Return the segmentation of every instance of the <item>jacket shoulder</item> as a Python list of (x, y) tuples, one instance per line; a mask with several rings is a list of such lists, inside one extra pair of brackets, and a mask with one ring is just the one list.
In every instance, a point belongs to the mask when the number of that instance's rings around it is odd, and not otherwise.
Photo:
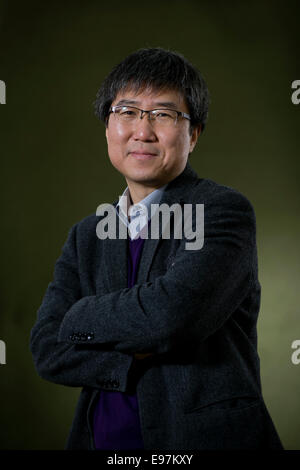
[(201, 199), (204, 203), (221, 204), (226, 205), (228, 204), (240, 207), (242, 209), (250, 211), (254, 213), (254, 209), (252, 204), (249, 199), (245, 195), (235, 188), (218, 183), (210, 179), (206, 178), (199, 178), (195, 184), (195, 190), (193, 191), (195, 202), (201, 202)]
[(92, 214), (90, 214), (82, 219), (76, 223), (78, 231), (82, 232), (83, 233), (86, 231), (90, 231), (91, 228), (96, 227), (96, 226), (99, 221), (100, 217), (96, 215), (96, 213)]
[(95, 214), (90, 214), (77, 222), (69, 229), (68, 240), (74, 242), (78, 245), (86, 245), (97, 240), (96, 233), (96, 228), (98, 223), (102, 216), (98, 216)]

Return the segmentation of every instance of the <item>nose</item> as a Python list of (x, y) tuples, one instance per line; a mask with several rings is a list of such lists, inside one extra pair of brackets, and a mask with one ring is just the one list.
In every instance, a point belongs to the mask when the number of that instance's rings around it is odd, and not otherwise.
[(134, 140), (149, 141), (153, 141), (157, 140), (157, 137), (155, 133), (154, 128), (149, 118), (149, 114), (145, 113), (142, 118), (137, 119), (134, 126), (133, 131), (133, 136)]

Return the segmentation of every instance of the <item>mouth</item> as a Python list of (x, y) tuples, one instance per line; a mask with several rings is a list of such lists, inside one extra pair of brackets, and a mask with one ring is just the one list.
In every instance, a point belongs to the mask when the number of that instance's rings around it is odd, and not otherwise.
[(134, 158), (138, 160), (150, 160), (158, 156), (156, 155), (158, 154), (148, 153), (150, 152), (145, 152), (133, 151), (135, 152), (130, 152), (129, 155), (130, 155)]

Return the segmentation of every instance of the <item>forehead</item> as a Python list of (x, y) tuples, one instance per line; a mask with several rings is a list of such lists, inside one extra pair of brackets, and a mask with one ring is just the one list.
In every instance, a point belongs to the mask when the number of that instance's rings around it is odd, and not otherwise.
[(160, 106), (164, 107), (168, 107), (183, 111), (188, 112), (188, 109), (183, 96), (179, 91), (171, 89), (156, 90), (150, 88), (146, 89), (134, 90), (129, 88), (124, 90), (119, 91), (114, 100), (112, 105), (123, 104), (131, 104), (140, 107), (151, 107), (151, 108)]

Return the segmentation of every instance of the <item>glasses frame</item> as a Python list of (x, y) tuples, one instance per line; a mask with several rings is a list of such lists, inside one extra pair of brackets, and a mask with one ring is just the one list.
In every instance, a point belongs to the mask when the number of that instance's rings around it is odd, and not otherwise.
[(142, 119), (144, 115), (148, 113), (148, 118), (150, 121), (152, 120), (155, 121), (155, 118), (151, 119), (150, 114), (154, 111), (163, 110), (168, 111), (172, 111), (177, 113), (177, 117), (174, 123), (175, 126), (177, 123), (178, 117), (181, 117), (186, 119), (191, 120), (191, 118), (189, 114), (173, 109), (167, 108), (157, 108), (150, 110), (143, 110), (140, 108), (134, 106), (128, 105), (130, 106), (122, 105), (115, 105), (117, 106), (113, 106), (109, 109), (108, 116), (112, 113), (116, 114), (115, 113), (116, 109), (121, 108), (125, 108), (127, 107), (136, 109), (141, 112), (140, 119)]

